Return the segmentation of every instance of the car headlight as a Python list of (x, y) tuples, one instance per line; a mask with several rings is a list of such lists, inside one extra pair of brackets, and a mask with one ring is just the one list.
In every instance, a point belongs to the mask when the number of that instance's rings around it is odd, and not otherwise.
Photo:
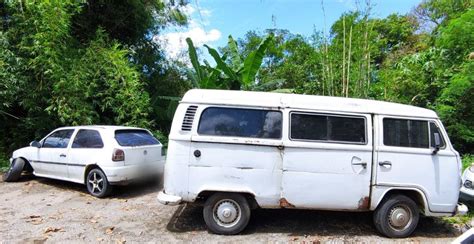
[(470, 172), (474, 173), (474, 165), (472, 165), (468, 168)]
[(472, 186), (473, 188), (472, 181), (468, 180), (466, 180), (463, 185), (465, 186), (463, 187), (470, 188), (471, 190)]

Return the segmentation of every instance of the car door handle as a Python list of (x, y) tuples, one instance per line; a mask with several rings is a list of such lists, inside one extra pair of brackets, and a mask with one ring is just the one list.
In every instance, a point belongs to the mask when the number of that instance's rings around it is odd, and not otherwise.
[(361, 162), (357, 163), (352, 163), (352, 165), (360, 165), (364, 168), (368, 167), (367, 166), (367, 162)]
[(390, 161), (381, 161), (383, 162), (379, 162), (379, 165), (384, 167), (387, 168), (391, 168), (392, 164)]
[(58, 156), (62, 157), (66, 157), (66, 154), (61, 154)]

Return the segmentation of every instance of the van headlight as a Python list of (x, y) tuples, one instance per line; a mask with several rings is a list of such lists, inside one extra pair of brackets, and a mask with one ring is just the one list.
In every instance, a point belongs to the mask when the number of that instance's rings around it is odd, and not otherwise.
[(468, 180), (466, 180), (463, 185), (464, 185), (464, 187), (471, 189), (472, 189), (473, 185), (472, 186), (472, 181)]

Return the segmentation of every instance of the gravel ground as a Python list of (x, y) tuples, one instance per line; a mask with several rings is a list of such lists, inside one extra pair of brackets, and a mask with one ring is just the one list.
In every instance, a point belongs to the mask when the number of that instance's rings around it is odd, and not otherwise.
[(208, 233), (202, 218), (202, 207), (192, 205), (166, 206), (160, 204), (155, 200), (160, 187), (156, 185), (132, 185), (117, 188), (113, 197), (105, 199), (97, 199), (87, 194), (84, 186), (76, 184), (30, 176), (17, 183), (0, 182), (0, 242), (11, 243), (36, 242), (34, 243), (71, 241), (80, 242), (113, 242), (117, 243), (134, 242), (301, 242), (358, 242), (373, 243), (394, 241), (401, 242), (409, 242), (444, 243), (452, 241), (460, 233), (455, 227), (436, 218), (422, 218), (417, 229), (411, 238), (396, 240), (379, 237), (372, 224), (372, 215), (368, 213), (354, 213), (299, 210), (254, 210), (249, 225), (242, 234), (234, 236), (221, 236)]

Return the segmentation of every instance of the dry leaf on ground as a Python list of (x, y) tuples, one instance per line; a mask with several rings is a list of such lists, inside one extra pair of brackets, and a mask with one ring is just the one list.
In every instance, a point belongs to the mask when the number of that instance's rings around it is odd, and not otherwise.
[(113, 232), (115, 228), (116, 227), (110, 227), (106, 229), (105, 233), (109, 235), (111, 235)]
[(50, 233), (53, 232), (59, 232), (59, 231), (63, 232), (65, 231), (61, 228), (53, 227), (49, 227), (44, 230), (44, 234)]

